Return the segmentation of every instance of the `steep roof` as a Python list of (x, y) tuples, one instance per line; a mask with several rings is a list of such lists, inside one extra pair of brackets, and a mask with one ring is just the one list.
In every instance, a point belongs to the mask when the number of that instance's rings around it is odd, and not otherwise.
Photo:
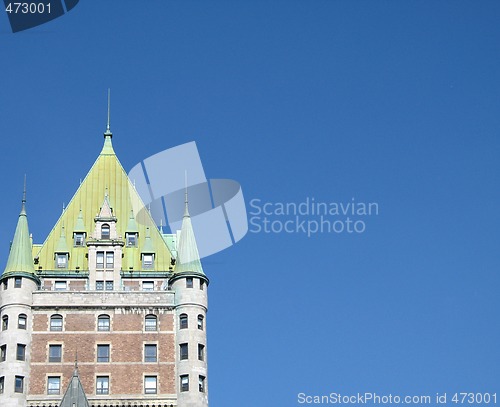
[[(83, 270), (88, 269), (88, 261), (85, 255), (86, 247), (74, 247), (73, 233), (85, 231), (87, 241), (96, 238), (94, 231), (96, 217), (108, 212), (112, 207), (112, 216), (117, 218), (116, 228), (119, 238), (124, 240), (131, 212), (134, 207), (144, 207), (143, 202), (125, 172), (114, 151), (111, 139), (112, 135), (108, 128), (104, 136), (104, 145), (98, 157), (76, 192), (37, 253), (39, 266), (44, 270), (55, 270), (54, 255), (62, 244), (61, 237), (62, 224), (65, 228), (64, 239), (69, 252), (68, 270), (75, 270), (77, 266)], [(154, 269), (149, 271), (168, 271), (171, 259), (171, 254), (148, 210), (141, 210), (136, 217), (136, 230), (138, 234), (138, 242), (137, 247), (124, 247), (123, 269), (132, 267), (136, 270), (141, 270), (141, 255), (143, 246), (154, 247), (155, 256)], [(146, 246), (146, 231), (149, 227), (149, 238)]]
[(25, 191), (23, 196), (21, 212), (20, 212), (14, 236), (10, 250), (8, 260), (4, 271), (2, 277), (9, 274), (20, 273), (29, 273), (34, 275), (35, 272), (34, 267), (34, 263), (32, 253), (32, 245), (29, 232), (28, 223), (25, 205), (26, 203)]
[(63, 398), (60, 403), (59, 407), (90, 407), (85, 393), (78, 374), (78, 370), (79, 369), (75, 368), (74, 373), (65, 393)]
[(187, 191), (186, 193), (185, 208), (178, 245), (178, 252), (176, 262), (175, 273), (191, 272), (196, 273), (204, 274), (193, 229), (191, 220), (188, 209)]

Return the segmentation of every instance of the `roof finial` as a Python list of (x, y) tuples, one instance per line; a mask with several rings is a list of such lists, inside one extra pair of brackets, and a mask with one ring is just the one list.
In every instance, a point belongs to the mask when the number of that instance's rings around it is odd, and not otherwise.
[(110, 88), (108, 88), (108, 100), (107, 119), (107, 124), (106, 131), (104, 134), (105, 137), (110, 136), (108, 137), (112, 137), (112, 134), (110, 130)]
[(184, 217), (189, 217), (188, 204), (188, 192), (187, 175), (187, 170), (185, 170), (185, 206)]
[(76, 349), (75, 354), (75, 370), (74, 374), (77, 375), (78, 367), (78, 353)]
[(26, 206), (25, 208), (26, 200), (26, 173), (24, 176), (23, 194), (22, 203), (22, 207), (21, 212), (22, 214), (26, 214)]

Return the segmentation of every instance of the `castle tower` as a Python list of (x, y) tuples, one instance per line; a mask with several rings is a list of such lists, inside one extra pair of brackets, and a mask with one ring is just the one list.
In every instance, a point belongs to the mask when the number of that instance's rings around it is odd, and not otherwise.
[(10, 251), (6, 267), (0, 278), (1, 301), (0, 308), (1, 327), (0, 336), (0, 406), (5, 407), (16, 407), (25, 405), (26, 399), (26, 390), (29, 385), (29, 375), (32, 325), (32, 293), (40, 286), (40, 281), (35, 273), (32, 252), (32, 246), (28, 226), (27, 216), (25, 206), (26, 200), (24, 191), (22, 206)]
[(209, 282), (203, 271), (188, 209), (187, 194), (186, 190), (185, 211), (178, 244), (178, 251), (175, 272), (168, 282), (175, 293), (176, 313), (176, 353), (178, 405), (184, 407), (208, 407), (207, 359), (206, 334), (207, 292)]

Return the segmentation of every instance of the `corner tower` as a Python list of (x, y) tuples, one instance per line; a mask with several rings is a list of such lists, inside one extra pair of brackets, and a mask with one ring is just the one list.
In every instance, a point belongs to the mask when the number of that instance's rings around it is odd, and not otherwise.
[(206, 323), (208, 279), (204, 273), (202, 268), (192, 225), (188, 209), (187, 192), (186, 190), (185, 210), (178, 245), (178, 252), (175, 271), (169, 282), (171, 289), (175, 292), (176, 314), (176, 357), (177, 375), (176, 380), (178, 391), (178, 405), (184, 407), (208, 407), (208, 397)]
[(32, 246), (29, 231), (26, 210), (26, 189), (23, 194), (22, 205), (17, 224), (6, 267), (0, 278), (1, 301), (0, 308), (1, 327), (0, 336), (0, 406), (5, 407), (17, 407), (26, 404), (26, 390), (29, 384), (30, 361), (32, 322), (32, 293), (40, 286), (40, 281), (35, 273), (32, 252)]

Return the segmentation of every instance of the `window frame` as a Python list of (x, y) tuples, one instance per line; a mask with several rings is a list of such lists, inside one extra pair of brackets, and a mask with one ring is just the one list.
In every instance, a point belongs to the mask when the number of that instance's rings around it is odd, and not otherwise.
[[(100, 314), (97, 319), (97, 331), (104, 332), (110, 332), (111, 330), (111, 319), (109, 315), (107, 314)], [(102, 321), (107, 321), (107, 324), (105, 324), (101, 325), (100, 322)]]
[(84, 232), (74, 232), (73, 237), (73, 246), (76, 247), (85, 247), (85, 238), (86, 233)]
[(26, 349), (27, 345), (25, 344), (17, 343), (16, 350), (16, 361), (25, 361), (26, 359)]
[(14, 288), (21, 288), (22, 286), (22, 277), (14, 277)]
[(198, 346), (198, 360), (201, 361), (205, 361), (205, 345), (199, 343)]
[[(157, 394), (158, 392), (158, 379), (156, 375), (147, 375), (145, 376), (144, 377), (144, 394)], [(150, 386), (148, 386), (148, 382), (154, 384), (154, 387)]]
[[(58, 332), (63, 331), (63, 324), (64, 326), (63, 316), (60, 314), (55, 314), (51, 315), (49, 323), (49, 330), (52, 331), (56, 331)], [(55, 322), (57, 322), (60, 321), (60, 326), (59, 324), (55, 324)]]
[[(24, 393), (24, 376), (15, 375), (15, 382), (14, 380), (15, 387), (14, 392), (17, 393)], [(20, 381), (20, 386), (18, 386), (18, 381)]]
[[(158, 329), (158, 319), (156, 315), (153, 314), (149, 314), (145, 316), (145, 323), (144, 330), (147, 331), (157, 331)], [(154, 321), (154, 326), (150, 322), (148, 325), (148, 321)]]
[[(146, 343), (148, 344), (144, 344), (144, 363), (157, 363), (158, 361), (158, 348), (157, 344), (156, 344)], [(149, 354), (148, 350), (154, 350), (154, 355), (153, 353)]]
[(180, 344), (179, 345), (179, 359), (182, 360), (189, 360), (189, 347), (188, 343), (182, 343)]
[[(97, 344), (96, 353), (96, 362), (99, 363), (109, 363), (110, 361), (110, 357), (111, 351), (110, 344)], [(99, 352), (103, 351), (103, 353)]]
[(181, 374), (179, 384), (180, 382), (180, 390), (181, 392), (185, 392), (189, 391), (189, 375), (182, 375)]
[(204, 393), (206, 392), (206, 377), (202, 375), (199, 375), (198, 379), (198, 388), (199, 392)]
[(8, 315), (4, 315), (2, 318), (2, 331), (8, 330), (9, 320), (9, 319)]
[(188, 315), (184, 313), (179, 315), (179, 329), (188, 329), (189, 327)]
[[(51, 363), (61, 363), (62, 361), (62, 344), (49, 344), (48, 355), (48, 362)], [(57, 352), (54, 352), (55, 356), (53, 355), (53, 351), (54, 351), (57, 350)]]
[(194, 286), (194, 282), (193, 277), (186, 277), (186, 288), (193, 288)]
[[(18, 315), (18, 329), (26, 330), (27, 328), (27, 315), (23, 313), (22, 313)], [(24, 321), (24, 327), (23, 324), (21, 322), (22, 321)]]
[[(50, 395), (60, 395), (61, 389), (61, 377), (59, 376), (48, 376), (47, 379), (47, 394)], [(51, 384), (55, 384), (54, 383), (58, 386), (57, 387), (51, 388)]]
[[(100, 376), (96, 376), (96, 395), (107, 395), (109, 394), (110, 384), (109, 376), (105, 376), (104, 375)], [(101, 385), (101, 386), (98, 385), (102, 384)]]
[(4, 344), (0, 346), (0, 362), (2, 362), (6, 361), (7, 351), (7, 344)]
[(204, 319), (205, 319), (203, 315), (201, 314), (200, 313), (197, 317), (197, 326), (198, 330), (204, 331)]
[(107, 240), (111, 239), (110, 234), (111, 236), (111, 229), (109, 224), (105, 223), (101, 225), (101, 239), (103, 240)]

